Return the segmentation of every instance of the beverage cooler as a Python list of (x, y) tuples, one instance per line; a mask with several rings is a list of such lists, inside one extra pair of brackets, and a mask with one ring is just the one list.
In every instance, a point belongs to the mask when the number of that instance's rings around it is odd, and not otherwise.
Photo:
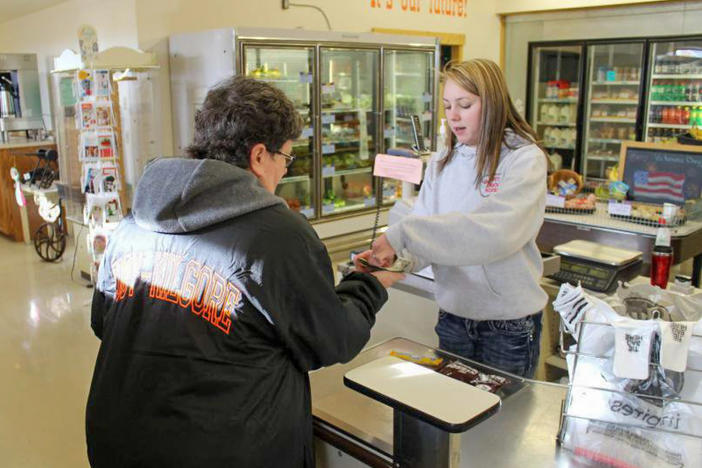
[(294, 143), (293, 149), (296, 159), (278, 186), (276, 193), (287, 201), (289, 207), (314, 220), (329, 219), (346, 214), (354, 214), (392, 203), (400, 194), (401, 184), (371, 176), (375, 154), (390, 147), (411, 148), (411, 115), (419, 115), (427, 145), (434, 148), (438, 81), (438, 44), (437, 39), (364, 33), (358, 34), (293, 30), (250, 29), (236, 28), (172, 36), (169, 41), (175, 148), (182, 153), (191, 140), (194, 114), (210, 87), (233, 74), (241, 74), (265, 81), (279, 88), (291, 99), (304, 121), (303, 133)]
[(662, 143), (676, 143), (678, 135), (698, 126), (702, 127), (702, 38), (682, 37), (683, 38), (648, 39), (638, 38), (563, 42), (557, 43), (529, 43), (527, 117), (550, 154), (559, 153), (551, 161), (562, 161), (562, 167), (572, 168), (585, 176), (587, 180), (607, 179), (610, 168), (619, 162), (621, 142), (628, 140)]
[(545, 148), (552, 154), (557, 153), (564, 167), (569, 167), (575, 162), (578, 148), (578, 110), (581, 97), (580, 88), (583, 64), (584, 46), (580, 44), (555, 44), (531, 46), (529, 52), (530, 57), (529, 62), (530, 70), (528, 88), (527, 117)]
[(702, 127), (702, 38), (699, 39), (652, 41), (650, 48), (650, 57), (651, 71), (648, 83), (649, 90), (644, 134), (648, 142), (676, 142), (676, 135), (688, 131), (693, 127)]

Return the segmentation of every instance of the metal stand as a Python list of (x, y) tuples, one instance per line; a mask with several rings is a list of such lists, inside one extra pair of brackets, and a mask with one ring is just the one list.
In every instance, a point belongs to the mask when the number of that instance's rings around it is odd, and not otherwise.
[(416, 468), (429, 467), (441, 468), (458, 467), (460, 458), (460, 436), (451, 434), (432, 425), (395, 409), (393, 413), (393, 423), (394, 429), (393, 433), (394, 457), (396, 465), (400, 467)]

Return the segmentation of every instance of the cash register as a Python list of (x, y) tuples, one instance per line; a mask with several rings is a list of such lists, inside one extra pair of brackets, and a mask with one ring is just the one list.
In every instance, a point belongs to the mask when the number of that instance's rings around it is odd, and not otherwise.
[(599, 292), (611, 292), (615, 290), (619, 281), (629, 281), (639, 275), (642, 267), (642, 252), (613, 247), (593, 242), (582, 240), (574, 240), (554, 247), (553, 251), (561, 256), (560, 270), (549, 277), (558, 281), (576, 284), (580, 283), (586, 289)]

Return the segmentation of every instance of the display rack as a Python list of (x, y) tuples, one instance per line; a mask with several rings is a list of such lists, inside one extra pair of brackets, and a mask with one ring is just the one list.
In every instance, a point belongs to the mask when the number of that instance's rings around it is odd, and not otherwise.
[[(612, 372), (612, 356), (609, 352), (601, 355), (580, 351), (585, 330), (591, 327), (614, 327), (606, 322), (582, 321), (576, 329), (578, 337), (574, 350), (566, 353), (571, 361), (569, 389), (564, 400), (558, 439), (562, 446), (576, 455), (595, 462), (613, 466), (698, 466), (702, 452), (702, 425), (699, 417), (702, 413), (702, 400), (698, 391), (702, 371), (689, 364), (683, 374), (663, 369), (653, 358), (649, 366), (649, 378), (644, 380), (616, 378)], [(655, 338), (652, 338), (652, 356), (657, 356)], [(693, 332), (691, 339), (701, 342), (702, 335)]]
[[(155, 54), (124, 47), (113, 47), (83, 59), (78, 53), (66, 49), (55, 61), (52, 75), (54, 90), (53, 96), (57, 138), (60, 151), (61, 185), (65, 195), (67, 219), (74, 224), (88, 227), (87, 241), (90, 260), (88, 270), (93, 280), (111, 231), (131, 206), (131, 188), (142, 171), (148, 152), (133, 149), (133, 136), (139, 134), (137, 127), (141, 119), (129, 109), (129, 100), (135, 95), (129, 84), (149, 79), (148, 72), (158, 68)], [(123, 116), (125, 104), (129, 112)]]

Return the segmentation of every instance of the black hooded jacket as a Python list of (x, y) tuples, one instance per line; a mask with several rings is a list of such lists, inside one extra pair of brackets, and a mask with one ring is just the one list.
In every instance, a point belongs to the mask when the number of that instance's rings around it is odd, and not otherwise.
[(216, 160), (172, 159), (161, 159), (149, 165), (135, 192), (133, 214), (124, 219), (111, 237), (101, 266), (92, 306), (92, 327), (101, 342), (87, 405), (86, 428), (89, 459), (93, 467), (292, 467), (313, 465), (311, 401), (307, 371), (352, 359), (367, 342), (377, 311), (387, 299), (387, 292), (372, 275), (352, 273), (334, 287), (332, 269), (325, 247), (304, 218), (288, 209), (283, 200), (267, 192), (250, 172)]

